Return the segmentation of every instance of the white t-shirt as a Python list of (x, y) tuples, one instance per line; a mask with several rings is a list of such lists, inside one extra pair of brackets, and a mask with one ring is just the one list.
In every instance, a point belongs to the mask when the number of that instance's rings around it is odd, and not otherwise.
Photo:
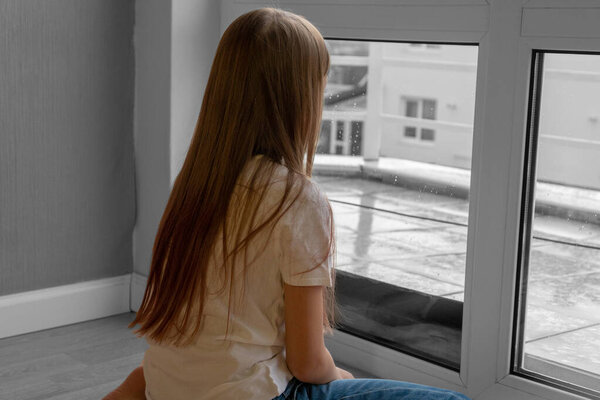
[[(249, 266), (242, 305), (234, 309), (230, 321), (230, 336), (225, 340), (225, 333), (229, 301), (227, 289), (220, 294), (215, 292), (222, 282), (210, 267), (207, 278), (215, 289), (206, 299), (204, 313), (204, 325), (193, 345), (178, 348), (168, 345), (158, 345), (146, 337), (149, 346), (143, 360), (143, 369), (146, 382), (146, 399), (151, 400), (170, 400), (247, 399), (268, 400), (282, 393), (292, 376), (285, 363), (284, 282), (296, 286), (331, 286), (332, 260), (331, 256), (313, 270), (306, 272), (317, 265), (327, 248), (330, 232), (328, 203), (325, 195), (311, 182), (303, 190), (299, 198), (277, 223), (270, 238), (264, 229), (250, 244), (248, 251), (249, 260), (256, 260)], [(259, 216), (269, 212), (281, 200), (288, 169), (277, 164), (275, 174), (264, 200), (259, 207)], [(240, 176), (239, 183), (248, 177), (260, 156), (255, 156)], [(238, 268), (234, 282), (239, 290), (243, 277), (242, 268)], [(210, 265), (221, 259), (221, 247), (217, 245)], [(244, 258), (243, 250), (235, 263), (242, 266)]]

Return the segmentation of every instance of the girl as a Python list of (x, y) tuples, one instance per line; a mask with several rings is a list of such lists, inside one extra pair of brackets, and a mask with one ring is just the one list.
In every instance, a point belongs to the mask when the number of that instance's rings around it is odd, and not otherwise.
[(451, 391), (397, 381), (356, 379), (348, 372), (337, 367), (324, 344), (323, 336), (333, 325), (334, 243), (333, 217), (329, 202), (310, 179), (314, 155), (319, 137), (323, 95), (330, 59), (321, 33), (305, 19), (292, 13), (266, 7), (240, 16), (226, 30), (217, 49), (195, 131), (185, 162), (174, 184), (155, 241), (149, 279), (141, 306), (130, 326), (141, 325), (136, 334), (145, 336), (149, 346), (141, 365), (107, 399), (144, 398), (154, 400), (235, 399), (439, 399), (467, 399), (462, 395)]

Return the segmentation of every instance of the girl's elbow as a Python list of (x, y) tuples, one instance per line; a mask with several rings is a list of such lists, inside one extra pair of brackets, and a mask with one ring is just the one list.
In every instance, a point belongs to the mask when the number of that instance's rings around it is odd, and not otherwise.
[(293, 376), (300, 381), (303, 382), (311, 384), (315, 384), (326, 383), (324, 382), (320, 382), (320, 381), (317, 376), (316, 377), (313, 371), (302, 371), (304, 370), (300, 371), (292, 372)]
[(311, 371), (307, 368), (301, 367), (299, 368), (290, 368), (290, 371), (295, 378), (303, 382), (309, 383), (313, 383), (314, 377), (314, 371)]
[(288, 368), (293, 376), (297, 379), (303, 382), (313, 384), (322, 384), (327, 383), (335, 379), (332, 375), (330, 366), (318, 360), (312, 360), (299, 363), (290, 363), (288, 360)]

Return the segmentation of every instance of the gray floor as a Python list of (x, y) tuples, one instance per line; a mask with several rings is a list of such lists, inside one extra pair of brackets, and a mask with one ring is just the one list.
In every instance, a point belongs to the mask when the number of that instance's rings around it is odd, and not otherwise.
[(146, 346), (146, 341), (135, 337), (126, 326), (134, 317), (133, 312), (115, 316), (8, 338), (0, 340), (0, 359), (3, 363), (0, 367), (0, 399), (22, 400), (45, 399), (50, 400), (99, 399), (118, 386), (133, 369), (141, 363)]
[[(13, 400), (98, 400), (118, 386), (133, 369), (140, 365), (147, 345), (144, 339), (137, 338), (127, 326), (134, 318), (135, 313), (126, 313), (110, 317), (12, 337), (0, 340), (0, 399)], [(344, 365), (338, 364), (354, 373), (357, 378), (367, 376), (362, 372)]]

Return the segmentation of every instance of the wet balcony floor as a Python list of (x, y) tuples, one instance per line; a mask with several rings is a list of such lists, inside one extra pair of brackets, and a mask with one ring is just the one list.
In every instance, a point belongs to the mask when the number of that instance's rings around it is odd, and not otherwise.
[[(317, 175), (313, 178), (327, 194), (334, 211), (337, 240), (337, 269), (357, 274), (414, 290), (462, 301), (464, 294), (468, 210), (467, 200), (408, 189), (366, 179)], [(527, 354), (600, 375), (600, 247), (600, 226), (552, 216), (536, 215), (530, 260), (525, 350)]]

